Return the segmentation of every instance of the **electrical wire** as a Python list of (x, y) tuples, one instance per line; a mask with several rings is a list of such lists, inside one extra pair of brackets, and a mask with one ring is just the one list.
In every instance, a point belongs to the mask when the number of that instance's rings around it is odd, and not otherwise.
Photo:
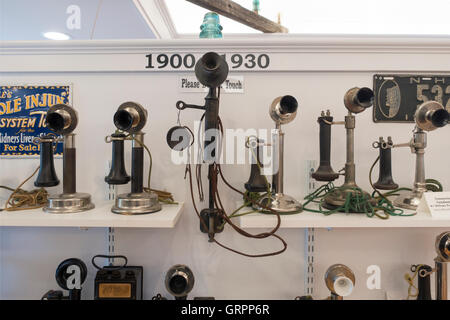
[[(412, 189), (403, 187), (395, 189), (385, 193), (381, 193), (374, 185), (372, 181), (372, 173), (374, 168), (376, 164), (379, 160), (381, 156), (378, 156), (372, 165), (369, 172), (369, 180), (370, 184), (373, 189), (372, 197), (374, 197), (380, 204), (386, 203), (393, 208), (392, 202), (387, 198), (390, 196), (398, 196), (400, 191), (412, 191)], [(425, 186), (428, 191), (435, 192), (439, 192), (443, 191), (443, 187), (441, 183), (437, 180), (433, 179), (425, 179)], [(392, 212), (391, 215), (395, 215), (410, 216), (417, 214), (417, 212), (410, 214), (403, 214), (397, 207), (397, 211)], [(378, 197), (375, 197), (375, 194), (378, 194)]]
[[(218, 176), (220, 176), (222, 181), (231, 189), (245, 197), (248, 195), (238, 190), (228, 183), (224, 176), (220, 165), (216, 163), (213, 163), (211, 169), (209, 177), (211, 185), (211, 194), (214, 205), (220, 211), (220, 217), (224, 219), (224, 223), (228, 223), (233, 229), (241, 235), (249, 238), (260, 239), (271, 237), (277, 238), (282, 243), (283, 248), (277, 251), (259, 254), (251, 254), (239, 251), (223, 244), (214, 238), (210, 238), (210, 240), (225, 249), (240, 255), (254, 258), (272, 256), (280, 254), (287, 249), (287, 244), (283, 238), (275, 234), (281, 224), (281, 218), (279, 213), (270, 208), (264, 208), (273, 212), (277, 217), (277, 225), (270, 231), (257, 234), (252, 234), (247, 232), (236, 225), (232, 222), (230, 217), (227, 214), (220, 197), (217, 181)], [(197, 215), (204, 230), (208, 230), (209, 229), (205, 222), (201, 217), (200, 213), (197, 207), (194, 195), (193, 186), (192, 169), (190, 164), (188, 163), (186, 167), (186, 172), (189, 178), (189, 184), (191, 197), (194, 210)], [(220, 117), (218, 117), (218, 123), (219, 129), (223, 136), (223, 126)], [(248, 198), (246, 199), (256, 205), (256, 201), (252, 199)], [(198, 179), (199, 175), (197, 173), (196, 178)], [(200, 181), (197, 181), (197, 185), (199, 185)], [(219, 97), (220, 95), (220, 88), (219, 90)], [(201, 120), (203, 119), (204, 115), (203, 115)]]
[[(305, 197), (306, 202), (302, 205), (305, 211), (319, 213), (326, 215), (328, 215), (339, 212), (352, 213), (363, 213), (370, 217), (376, 216), (382, 219), (387, 219), (393, 208), (389, 208), (388, 205), (384, 206), (381, 202), (374, 205), (371, 203), (373, 198), (368, 195), (361, 189), (356, 187), (354, 188), (348, 188), (336, 187), (335, 188), (331, 181), (329, 184), (323, 185), (318, 189)], [(345, 193), (345, 200), (342, 205), (330, 210), (324, 210), (323, 206), (325, 199), (328, 195), (336, 194), (337, 193)], [(319, 207), (318, 209), (307, 208), (307, 205), (312, 202), (318, 203)], [(384, 214), (380, 214), (381, 210)]]
[[(369, 217), (377, 216), (382, 219), (387, 219), (391, 216), (412, 216), (417, 214), (417, 212), (407, 214), (401, 209), (395, 207), (388, 197), (398, 195), (400, 191), (412, 191), (408, 188), (398, 188), (382, 194), (374, 185), (372, 179), (372, 173), (375, 166), (381, 158), (378, 156), (372, 165), (369, 171), (369, 182), (374, 191), (370, 196), (364, 193), (363, 189), (357, 188), (347, 188), (335, 187), (332, 182), (323, 185), (313, 192), (305, 197), (306, 202), (302, 205), (305, 211), (320, 213), (325, 215), (329, 215), (337, 212), (354, 213), (364, 213)], [(332, 210), (323, 210), (323, 204), (326, 197), (331, 194), (346, 192), (346, 198), (344, 204)], [(443, 191), (442, 185), (439, 181), (432, 179), (427, 179), (426, 184), (427, 190), (434, 191)], [(318, 210), (306, 207), (311, 202), (320, 204)]]
[[(261, 254), (250, 254), (239, 251), (232, 248), (223, 244), (214, 238), (210, 239), (216, 244), (225, 249), (243, 256), (255, 258), (256, 257), (261, 257), (272, 256), (280, 254), (287, 249), (287, 243), (279, 236), (274, 234), (278, 229), (281, 223), (280, 218), (276, 226), (272, 231), (254, 235), (250, 234), (241, 229), (233, 224), (223, 209), (223, 206), (219, 205), (222, 212), (222, 217), (239, 233), (247, 237), (255, 238), (259, 239), (266, 238), (270, 236), (274, 236), (282, 242), (283, 246), (281, 250), (273, 252)], [(205, 222), (201, 217), (195, 201), (193, 190), (192, 174), (191, 165), (187, 164), (187, 169), (189, 180), (190, 192), (193, 206), (194, 210), (198, 217), (204, 229), (207, 230), (208, 228)], [(215, 201), (216, 207), (218, 204), (218, 199), (216, 196)], [(216, 189), (218, 185), (214, 184), (214, 189)], [(220, 166), (218, 170), (219, 174), (221, 171)], [(230, 185), (231, 189), (233, 187)]]
[(133, 135), (131, 135), (131, 138), (140, 144), (146, 151), (149, 157), (149, 167), (147, 183), (147, 187), (144, 187), (143, 190), (148, 193), (153, 192), (158, 195), (158, 200), (163, 203), (168, 204), (177, 204), (179, 203), (175, 201), (173, 196), (171, 192), (156, 189), (152, 189), (151, 186), (150, 181), (151, 183), (152, 164), (153, 162), (151, 152), (147, 145)]
[[(271, 197), (273, 193), (271, 187), (270, 183), (265, 175), (262, 176), (265, 182), (266, 188), (266, 193), (250, 192), (246, 190), (243, 195), (244, 204), (238, 208), (231, 214), (228, 216), (231, 218), (242, 216), (254, 213), (269, 214), (275, 214), (269, 210), (265, 210), (264, 207), (259, 201), (267, 196), (269, 200), (269, 205), (272, 199)], [(260, 210), (253, 210), (241, 213), (237, 213), (244, 207), (253, 206), (255, 202), (257, 207), (263, 208)], [(262, 168), (262, 164), (260, 163), (256, 154), (253, 148), (249, 148), (252, 154), (253, 159), (255, 160), (259, 170), (261, 172)], [(298, 214), (300, 211), (296, 211), (292, 212), (276, 212), (280, 215), (289, 215)], [(246, 144), (248, 145), (250, 137), (247, 138)]]
[(18, 187), (14, 189), (6, 186), (0, 186), (0, 188), (8, 190), (12, 192), (6, 202), (4, 209), (0, 209), (0, 211), (10, 211), (29, 210), (36, 209), (44, 207), (47, 202), (48, 192), (43, 188), (35, 189), (31, 191), (28, 191), (21, 189), (23, 185), (31, 179), (39, 170), (41, 166), (38, 166), (32, 174), (32, 175), (25, 179)]
[(441, 192), (443, 191), (443, 187), (441, 183), (438, 181), (434, 179), (426, 179), (425, 181), (427, 190), (429, 191), (436, 192)]
[[(408, 295), (406, 299), (406, 300), (410, 300), (410, 298), (417, 298), (417, 297), (419, 293), (419, 289), (415, 286), (414, 281), (418, 274), (420, 269), (423, 265), (415, 265), (411, 267), (415, 269), (413, 275), (411, 276), (410, 274), (406, 273), (404, 276), (404, 278), (408, 284)], [(415, 293), (412, 293), (413, 288), (415, 291)]]
[[(274, 237), (281, 241), (283, 245), (283, 249), (274, 252), (263, 254), (252, 255), (243, 253), (220, 244), (219, 245), (232, 251), (239, 254), (250, 257), (258, 257), (271, 256), (283, 253), (287, 248), (287, 243), (279, 236), (275, 234), (279, 228), (281, 224), (281, 218), (279, 212), (267, 207), (257, 204), (261, 207), (266, 210), (271, 212), (277, 216), (277, 224), (271, 231), (258, 234), (252, 234), (247, 232), (239, 227), (233, 223), (228, 215), (227, 215), (221, 200), (220, 197), (217, 186), (217, 177), (220, 176), (222, 181), (232, 190), (240, 194), (245, 198), (247, 196), (242, 192), (232, 186), (225, 178), (222, 171), (220, 164), (214, 164), (213, 185), (213, 190), (214, 200), (216, 207), (220, 208), (222, 212), (222, 216), (227, 223), (237, 232), (242, 235), (249, 238), (255, 238), (260, 239), (270, 237)], [(223, 133), (223, 126), (220, 117), (218, 117), (219, 130)], [(257, 203), (253, 199), (247, 198), (246, 200), (252, 202), (255, 206)]]
[[(197, 163), (199, 164), (196, 164), (196, 179), (199, 198), (199, 199), (202, 203), (204, 200), (204, 196), (202, 180), (202, 168), (201, 163)], [(200, 138), (201, 134), (201, 130), (206, 113), (202, 113), (204, 114), (201, 116), (199, 125), (197, 133), (197, 137), (199, 137), (199, 141), (203, 140), (201, 139)], [(197, 159), (201, 159), (203, 151), (203, 146), (200, 142), (198, 145), (197, 152)]]

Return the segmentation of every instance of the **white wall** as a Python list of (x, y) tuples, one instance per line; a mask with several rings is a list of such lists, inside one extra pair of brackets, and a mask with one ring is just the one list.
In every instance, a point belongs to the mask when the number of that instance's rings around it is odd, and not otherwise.
[[(166, 131), (176, 123), (175, 102), (180, 99), (193, 103), (202, 103), (204, 95), (199, 93), (179, 93), (176, 88), (179, 73), (107, 72), (66, 72), (62, 73), (6, 72), (0, 74), (1, 83), (34, 83), (49, 82), (73, 84), (73, 105), (79, 112), (79, 125), (77, 129), (78, 163), (78, 190), (91, 193), (95, 202), (104, 201), (107, 188), (104, 179), (106, 164), (111, 155), (110, 145), (104, 143), (104, 137), (113, 131), (112, 117), (119, 104), (132, 99), (148, 108), (149, 116), (145, 138), (153, 153), (152, 187), (167, 189), (174, 193), (176, 199), (186, 201), (187, 207), (176, 228), (170, 230), (154, 229), (116, 229), (116, 253), (127, 255), (131, 264), (144, 265), (145, 297), (149, 298), (158, 292), (165, 294), (163, 278), (167, 269), (175, 263), (183, 263), (192, 267), (196, 277), (193, 295), (234, 299), (291, 299), (304, 293), (304, 230), (283, 230), (278, 233), (288, 241), (288, 251), (276, 257), (252, 259), (235, 255), (207, 242), (207, 236), (199, 232), (198, 220), (191, 206), (183, 166), (175, 166), (170, 161), (170, 151), (165, 142)], [(372, 86), (373, 71), (309, 71), (240, 73), (245, 79), (245, 94), (222, 94), (220, 115), (226, 128), (272, 128), (273, 124), (268, 115), (269, 104), (278, 95), (293, 94), (300, 102), (297, 118), (286, 126), (285, 192), (299, 199), (306, 193), (304, 178), (306, 160), (318, 159), (318, 130), (317, 117), (322, 109), (330, 109), (336, 120), (342, 119), (347, 112), (342, 102), (345, 91), (354, 86)], [(315, 290), (318, 298), (327, 295), (323, 279), (326, 268), (335, 263), (345, 263), (355, 271), (358, 283), (352, 298), (378, 299), (385, 297), (385, 292), (396, 298), (405, 298), (407, 285), (402, 276), (413, 263), (434, 263), (434, 237), (444, 229), (418, 229), (354, 229), (316, 230), (315, 263), (316, 269)], [(4, 228), (0, 229), (0, 271), (1, 299), (17, 298), (36, 299), (48, 289), (57, 287), (53, 277), (57, 264), (65, 258), (80, 257), (89, 265), (92, 255), (106, 252), (106, 229), (83, 230), (59, 228)], [(378, 153), (370, 145), (380, 136), (391, 135), (396, 143), (407, 142), (411, 138), (412, 124), (373, 124), (370, 110), (357, 116), (356, 145), (357, 181), (361, 187), (368, 189), (368, 170)], [(449, 145), (449, 127), (430, 133), (426, 157), (426, 175), (440, 180), (447, 190), (450, 186), (450, 177), (448, 169)], [(279, 244), (275, 239), (253, 240), (243, 238), (227, 227), (223, 233), (216, 236), (220, 241), (247, 252), (264, 252), (279, 249)], [(1, 184), (16, 186), (38, 165), (38, 159), (26, 160), (12, 160), (0, 159)], [(393, 150), (393, 169), (395, 181), (403, 186), (412, 186), (414, 171), (414, 157), (407, 148)], [(341, 127), (333, 127), (332, 163), (335, 170), (341, 169), (345, 161), (345, 130)], [(224, 172), (232, 184), (242, 189), (250, 171), (247, 165), (224, 165)], [(365, 287), (367, 265), (380, 265), (382, 273), (382, 289), (370, 291)], [(201, 116), (199, 111), (185, 110), (181, 115), (182, 124), (190, 125)], [(224, 187), (222, 192), (228, 209), (232, 209), (239, 196)], [(85, 286), (85, 297), (92, 297), (92, 272)], [(432, 62), (443, 67), (442, 72), (448, 72), (446, 60)], [(410, 61), (410, 72), (415, 72), (415, 61)], [(61, 177), (61, 160), (57, 160), (59, 173)], [(406, 65), (400, 69), (407, 73)], [(57, 186), (52, 192), (61, 191)]]

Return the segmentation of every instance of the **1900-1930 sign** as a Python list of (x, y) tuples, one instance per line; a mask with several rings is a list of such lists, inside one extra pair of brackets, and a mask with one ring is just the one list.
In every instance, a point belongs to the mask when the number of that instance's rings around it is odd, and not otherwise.
[[(39, 145), (34, 143), (34, 138), (47, 134), (51, 132), (45, 125), (45, 116), (47, 111), (50, 106), (61, 103), (66, 104), (70, 104), (70, 85), (53, 86), (31, 85), (29, 86), (0, 86), (0, 156), (36, 156), (40, 154)], [(62, 154), (62, 144), (58, 143), (56, 150), (56, 154)]]
[(374, 122), (414, 122), (414, 114), (417, 108), (425, 101), (434, 100), (444, 105), (450, 113), (450, 75), (392, 75), (376, 74), (374, 77), (374, 92), (375, 96), (373, 114)]

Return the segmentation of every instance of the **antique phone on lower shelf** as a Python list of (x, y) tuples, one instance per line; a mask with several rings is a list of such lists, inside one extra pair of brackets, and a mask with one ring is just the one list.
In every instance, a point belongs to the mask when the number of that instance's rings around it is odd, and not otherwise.
[(355, 276), (353, 272), (350, 268), (345, 265), (341, 264), (336, 264), (329, 267), (325, 275), (325, 283), (331, 294), (329, 298), (331, 300), (343, 300), (343, 297), (349, 296), (352, 292), (354, 288), (355, 284)]
[[(92, 263), (97, 270), (94, 285), (94, 300), (143, 300), (143, 266), (127, 266), (128, 259), (124, 256), (95, 255), (92, 259)], [(120, 259), (124, 260), (124, 264), (120, 266), (111, 265), (100, 267), (94, 262), (97, 258)]]
[(41, 300), (81, 300), (81, 285), (85, 282), (87, 275), (87, 268), (85, 264), (82, 260), (75, 258), (71, 258), (63, 261), (59, 264), (56, 270), (55, 276), (57, 284), (63, 289), (69, 292), (68, 296), (64, 295), (63, 291), (59, 290), (50, 290), (44, 294)]
[[(341, 264), (334, 264), (327, 269), (324, 279), (327, 287), (330, 292), (330, 296), (325, 299), (328, 300), (343, 300), (343, 298), (350, 295), (353, 291), (355, 284), (355, 276), (353, 272), (350, 268), (345, 265)], [(311, 296), (300, 296), (295, 298), (298, 300), (311, 300), (314, 298)]]
[(193, 273), (189, 267), (185, 265), (178, 264), (173, 266), (167, 271), (165, 279), (165, 285), (168, 292), (178, 300), (186, 300), (188, 295), (192, 290), (195, 282), (195, 278)]
[[(420, 265), (412, 265), (410, 269), (413, 275), (405, 274), (405, 279), (409, 284), (407, 301), (412, 297), (416, 300), (432, 300), (431, 291), (431, 275), (433, 270), (431, 266), (424, 264)], [(417, 276), (417, 288), (414, 284), (414, 280)], [(414, 295), (412, 292), (412, 288), (416, 288), (416, 292)]]
[(449, 286), (450, 268), (450, 231), (441, 233), (436, 239), (435, 244), (435, 249), (437, 253), (437, 257), (434, 259), (435, 263), (436, 279), (435, 277), (436, 295), (436, 300), (450, 300)]
[[(46, 115), (45, 122), (48, 128), (57, 134), (63, 136), (63, 193), (58, 195), (49, 195), (47, 199), (47, 203), (42, 210), (51, 213), (74, 213), (93, 209), (94, 205), (91, 201), (91, 196), (87, 193), (78, 193), (76, 190), (76, 159), (75, 136), (73, 132), (77, 126), (78, 122), (78, 118), (76, 110), (70, 106), (63, 104), (57, 104), (49, 108)], [(51, 187), (59, 184), (59, 180), (55, 171), (53, 155), (54, 149), (53, 144), (62, 140), (54, 134), (50, 134), (35, 139), (35, 143), (40, 143), (40, 169), (34, 185), (38, 187)]]
[[(437, 235), (435, 242), (435, 249), (438, 256), (434, 259), (435, 263), (435, 267), (433, 269), (429, 266), (424, 264), (420, 265), (412, 265), (411, 270), (415, 275), (411, 277), (410, 275), (406, 274), (406, 279), (410, 285), (410, 289), (408, 291), (408, 300), (410, 296), (418, 298), (417, 300), (432, 300), (431, 293), (430, 278), (433, 273), (435, 273), (435, 300), (450, 300), (450, 288), (449, 284), (450, 268), (450, 230)], [(414, 286), (413, 281), (416, 274), (418, 275), (418, 279), (417, 294), (413, 295), (410, 290)]]
[[(188, 295), (192, 290), (194, 286), (195, 280), (194, 274), (190, 268), (186, 265), (178, 264), (171, 267), (167, 272), (165, 278), (165, 286), (167, 291), (177, 300), (187, 300)], [(193, 300), (214, 300), (214, 297), (194, 297)], [(158, 294), (151, 299), (153, 300), (168, 300), (160, 294)]]

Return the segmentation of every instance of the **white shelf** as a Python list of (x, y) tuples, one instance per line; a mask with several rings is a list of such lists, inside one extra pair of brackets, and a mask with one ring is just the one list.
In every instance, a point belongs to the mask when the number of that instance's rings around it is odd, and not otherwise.
[(67, 214), (54, 214), (46, 213), (41, 209), (10, 212), (6, 211), (0, 212), (0, 226), (33, 227), (97, 227), (144, 228), (174, 228), (180, 216), (184, 206), (183, 201), (176, 205), (163, 205), (161, 211), (150, 214), (136, 215), (130, 216), (111, 213), (112, 202), (96, 204), (94, 209), (83, 212)]
[[(446, 218), (433, 218), (429, 213), (419, 212), (414, 216), (405, 217), (393, 216), (386, 220), (381, 219), (375, 216), (372, 218), (367, 217), (366, 214), (353, 214), (337, 213), (326, 216), (322, 214), (304, 211), (298, 214), (281, 216), (281, 228), (420, 228), (450, 227), (450, 217)], [(277, 220), (276, 216), (269, 214), (254, 213), (239, 217), (239, 223), (242, 228), (272, 228), (276, 226)], [(243, 208), (240, 212), (249, 211), (249, 208)], [(405, 214), (415, 212), (410, 210), (405, 210)]]

